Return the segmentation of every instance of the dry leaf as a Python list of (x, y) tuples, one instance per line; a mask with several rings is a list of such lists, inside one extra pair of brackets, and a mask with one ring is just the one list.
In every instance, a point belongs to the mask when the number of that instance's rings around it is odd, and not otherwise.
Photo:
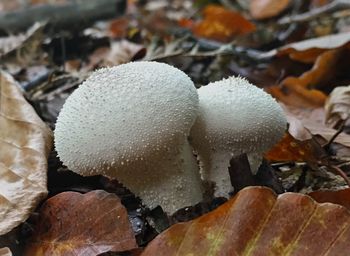
[(348, 189), (337, 190), (339, 191), (325, 190), (321, 190), (312, 192), (308, 194), (310, 196), (315, 200), (320, 203), (324, 203), (328, 202), (341, 205), (345, 207), (350, 210), (350, 188), (346, 188)]
[(0, 248), (0, 256), (12, 256), (12, 253), (9, 248), (5, 247), (4, 248)]
[(329, 96), (326, 102), (324, 107), (326, 112), (326, 123), (332, 125), (334, 128), (334, 125), (338, 124), (339, 122), (347, 120), (349, 118), (350, 110), (350, 86), (339, 86), (341, 87), (336, 87)]
[(113, 66), (129, 62), (135, 59), (135, 57), (140, 58), (144, 56), (146, 51), (144, 47), (141, 45), (130, 42), (126, 40), (122, 40), (120, 41), (112, 43), (110, 48), (99, 48), (92, 53), (89, 58), (89, 62), (87, 66), (83, 67), (83, 70), (88, 71), (93, 70), (97, 67)]
[(206, 38), (223, 42), (227, 42), (231, 40), (238, 35), (243, 35), (255, 31), (255, 25), (242, 16), (240, 13), (234, 11), (228, 10), (222, 7), (214, 5), (208, 5), (203, 11), (204, 20), (193, 26), (193, 31), (196, 36)]
[[(337, 130), (330, 128), (325, 125), (325, 112), (323, 108), (312, 109), (304, 108), (298, 108), (291, 106), (286, 105), (282, 105), (290, 126), (289, 130), (293, 136), (293, 137), (298, 139), (303, 140), (300, 135), (305, 131), (301, 131), (306, 128), (308, 132), (314, 135), (319, 135), (328, 141), (333, 137)], [(347, 147), (350, 147), (350, 135), (342, 132), (335, 138), (334, 142), (341, 144)], [(291, 129), (293, 129), (298, 132), (292, 132)]]
[(282, 140), (278, 143), (272, 148), (264, 155), (266, 159), (272, 162), (279, 162), (283, 161), (290, 162), (294, 161), (299, 162), (306, 162), (316, 164), (319, 162), (321, 157), (326, 155), (323, 148), (312, 138), (305, 140), (299, 140), (294, 137), (289, 133), (287, 133)]
[(43, 34), (43, 30), (46, 25), (38, 22), (34, 24), (24, 33), (7, 37), (0, 38), (0, 58), (3, 58), (11, 53), (16, 56), (13, 57), (20, 58), (19, 61), (27, 62), (24, 58), (28, 60), (30, 57), (28, 56), (37, 56), (39, 51), (40, 46), (42, 41)]
[(255, 19), (264, 19), (274, 17), (278, 15), (285, 10), (289, 5), (291, 1), (289, 0), (252, 0), (250, 3), (250, 12), (251, 16)]
[(52, 132), (38, 116), (33, 108), (24, 98), (19, 89), (19, 85), (14, 81), (12, 77), (4, 72), (0, 71), (0, 173), (0, 235), (5, 234), (18, 225), (27, 219), (32, 211), (47, 194), (47, 158), (52, 146)]
[(142, 256), (173, 255), (228, 255), (232, 256), (239, 255), (306, 255), (311, 256), (334, 255), (347, 255), (350, 249), (350, 212), (344, 207), (333, 204), (318, 204), (308, 196), (295, 193), (285, 193), (277, 197), (272, 190), (261, 187), (249, 187), (242, 190), (233, 198), (215, 210), (199, 218), (189, 222), (174, 225), (154, 239), (146, 248)]
[(335, 49), (324, 52), (318, 56), (311, 70), (304, 73), (299, 77), (287, 77), (279, 85), (268, 88), (269, 92), (281, 102), (298, 107), (323, 107), (327, 97), (322, 91), (316, 89), (321, 87), (332, 79), (336, 74), (338, 66), (337, 64), (342, 54), (342, 49)]
[(318, 54), (324, 51), (323, 50), (339, 48), (346, 45), (350, 42), (350, 32), (345, 32), (347, 33), (334, 34), (326, 36), (310, 39), (305, 40), (294, 43), (288, 44), (280, 48), (272, 50), (261, 55), (261, 57), (272, 57), (276, 55), (287, 55), (294, 54), (298, 52), (308, 51), (312, 50), (316, 50)]
[(38, 221), (34, 229), (34, 234), (28, 243), (24, 254), (29, 256), (34, 255), (76, 255), (74, 256), (97, 255), (110, 251), (120, 252), (130, 250), (137, 248), (136, 242), (126, 210), (116, 195), (100, 190), (95, 190), (86, 194), (82, 194), (75, 192), (63, 192), (47, 200), (43, 205), (40, 210)]

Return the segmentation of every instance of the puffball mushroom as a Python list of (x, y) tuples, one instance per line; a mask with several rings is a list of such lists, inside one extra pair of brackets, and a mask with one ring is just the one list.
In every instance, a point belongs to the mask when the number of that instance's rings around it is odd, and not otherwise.
[(59, 157), (68, 168), (84, 176), (101, 174), (116, 179), (141, 198), (146, 205), (152, 208), (159, 204), (167, 213), (172, 213), (178, 209), (201, 201), (202, 197), (201, 182), (197, 163), (187, 139), (191, 128), (198, 114), (198, 95), (193, 83), (187, 75), (176, 68), (166, 64), (154, 62), (134, 62), (113, 67), (97, 70), (76, 90), (67, 99), (58, 117), (55, 132), (55, 144)]
[(230, 159), (241, 154), (246, 153), (251, 167), (252, 172), (256, 172), (261, 163), (263, 153), (271, 147), (281, 139), (285, 133), (287, 122), (282, 109), (278, 103), (268, 94), (261, 89), (251, 84), (245, 79), (238, 77), (230, 77), (230, 78), (211, 83), (198, 89), (199, 99), (199, 115), (191, 131), (190, 139), (191, 143), (198, 155), (203, 180), (215, 182), (215, 196), (227, 197), (232, 188), (228, 171)]

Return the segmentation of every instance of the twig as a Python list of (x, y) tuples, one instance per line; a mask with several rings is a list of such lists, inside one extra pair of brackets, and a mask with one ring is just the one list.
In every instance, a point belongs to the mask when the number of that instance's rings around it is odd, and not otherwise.
[(74, 0), (64, 4), (45, 4), (29, 6), (29, 7), (10, 12), (4, 12), (0, 13), (0, 30), (11, 32), (21, 31), (27, 28), (37, 21), (48, 21), (49, 25), (58, 29), (62, 28), (69, 29), (75, 28), (80, 29), (88, 26), (98, 19), (106, 19), (118, 16), (123, 14), (125, 9), (126, 4), (126, 0), (92, 0), (88, 1), (80, 0)]
[(300, 23), (309, 21), (314, 19), (320, 16), (333, 12), (350, 8), (350, 1), (348, 0), (336, 0), (326, 5), (304, 13), (290, 17), (285, 17), (281, 19), (277, 22), (279, 25), (284, 25), (292, 23)]
[(347, 120), (342, 120), (342, 123), (341, 121), (340, 126), (336, 132), (330, 139), (327, 143), (323, 145), (323, 148), (327, 149), (330, 145), (330, 144), (334, 142), (334, 141), (340, 133), (344, 130), (345, 126), (345, 124)]

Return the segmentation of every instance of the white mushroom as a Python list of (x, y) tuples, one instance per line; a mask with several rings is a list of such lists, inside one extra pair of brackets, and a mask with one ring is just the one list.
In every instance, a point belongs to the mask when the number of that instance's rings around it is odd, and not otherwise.
[(172, 213), (178, 209), (201, 201), (202, 197), (201, 182), (197, 164), (187, 139), (191, 128), (198, 114), (198, 96), (192, 80), (183, 72), (169, 65), (155, 62), (133, 62), (114, 67), (101, 69), (93, 73), (66, 101), (58, 117), (55, 132), (55, 146), (61, 160), (73, 171), (85, 176), (100, 174), (117, 179), (143, 200), (146, 205), (150, 207), (161, 205), (166, 212)]
[(278, 103), (268, 94), (262, 90), (251, 84), (245, 79), (238, 77), (233, 77), (216, 82), (211, 83), (198, 89), (199, 99), (199, 115), (191, 131), (190, 141), (192, 145), (197, 152), (200, 163), (202, 178), (207, 181), (215, 182), (216, 186), (214, 196), (220, 196), (227, 197), (232, 188), (228, 171), (230, 159), (241, 154), (246, 153), (251, 167), (252, 172), (256, 172), (261, 163), (262, 158), (262, 154), (276, 143), (282, 138), (286, 129), (287, 122), (282, 109)]

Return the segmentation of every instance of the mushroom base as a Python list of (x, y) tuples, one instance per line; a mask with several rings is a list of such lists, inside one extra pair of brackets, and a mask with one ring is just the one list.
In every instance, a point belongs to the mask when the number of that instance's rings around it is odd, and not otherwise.
[[(205, 159), (200, 156), (198, 157), (200, 162), (200, 170), (202, 178), (205, 181), (214, 182), (215, 184), (214, 197), (223, 197), (228, 198), (233, 189), (231, 182), (228, 168), (229, 168), (231, 158), (235, 155), (234, 154), (225, 152), (211, 152), (210, 157)], [(256, 174), (260, 165), (262, 160), (261, 153), (249, 153), (247, 155), (251, 170), (254, 175)]]
[(169, 150), (152, 159), (144, 159), (126, 166), (122, 169), (117, 169), (115, 177), (134, 193), (141, 198), (145, 205), (151, 208), (160, 205), (166, 213), (171, 214), (181, 208), (193, 205), (201, 201), (203, 192), (202, 185), (197, 164), (191, 148), (187, 141), (177, 150)]

